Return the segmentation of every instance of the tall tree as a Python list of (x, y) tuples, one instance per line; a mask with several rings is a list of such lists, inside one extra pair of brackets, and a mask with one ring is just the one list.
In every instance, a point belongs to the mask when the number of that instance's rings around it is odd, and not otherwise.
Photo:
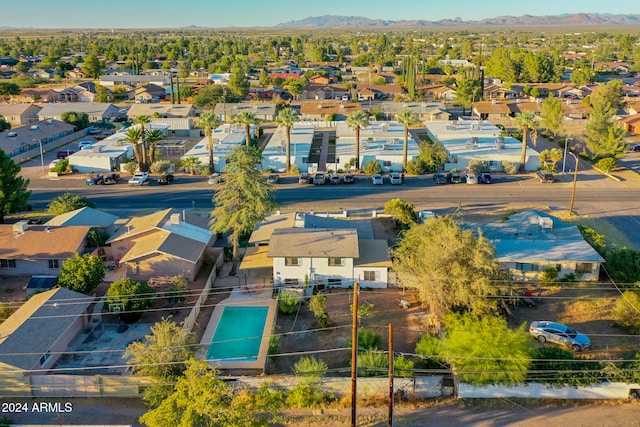
[(20, 211), (27, 207), (27, 202), (31, 194), (27, 189), (30, 181), (20, 176), (21, 167), (14, 162), (4, 151), (0, 150), (0, 224), (4, 222), (4, 217), (8, 214)]
[(242, 394), (234, 394), (233, 386), (217, 377), (217, 371), (211, 368), (208, 362), (189, 359), (186, 363), (187, 368), (184, 372), (184, 376), (178, 378), (172, 393), (156, 408), (151, 410), (140, 417), (139, 421), (149, 427), (164, 427), (168, 426), (185, 427), (227, 426), (246, 427), (265, 427), (269, 424), (266, 418), (258, 415), (254, 404)]
[(237, 65), (232, 68), (232, 72), (228, 82), (228, 87), (234, 94), (240, 98), (244, 99), (249, 92), (250, 84), (248, 79), (246, 75), (246, 71), (244, 67), (239, 65)]
[(499, 269), (491, 242), (481, 235), (476, 237), (471, 230), (463, 230), (451, 216), (432, 218), (424, 224), (411, 226), (403, 235), (399, 245), (392, 251), (394, 268), (401, 276), (404, 284), (417, 289), (421, 300), (427, 306), (434, 321), (439, 322), (442, 316), (455, 310), (465, 310), (478, 315), (494, 312), (497, 306), (497, 299), (488, 297), (500, 294), (493, 281), (499, 276)]
[(290, 171), (291, 163), (291, 130), (295, 122), (297, 122), (299, 118), (296, 112), (292, 108), (288, 107), (281, 110), (277, 116), (276, 121), (280, 126), (284, 126), (286, 134), (286, 161), (285, 165), (287, 175)]
[(149, 148), (149, 166), (155, 162), (156, 156), (156, 148), (159, 142), (166, 139), (165, 132), (161, 129), (149, 129), (147, 132), (147, 141)]
[(84, 57), (84, 61), (81, 67), (82, 72), (94, 79), (99, 78), (102, 73), (104, 69), (104, 64), (94, 55), (87, 55)]
[(541, 121), (543, 126), (544, 126), (556, 137), (562, 132), (564, 123), (564, 113), (559, 99), (553, 96), (553, 94), (548, 94), (550, 95), (541, 102)]
[(244, 111), (234, 117), (234, 122), (245, 127), (246, 145), (248, 148), (251, 144), (251, 133), (250, 131), (251, 125), (255, 125), (260, 122), (251, 111)]
[(529, 131), (537, 133), (538, 121), (538, 117), (532, 112), (528, 111), (524, 111), (517, 114), (514, 119), (514, 124), (517, 128), (522, 130), (522, 143), (520, 165), (520, 170), (525, 171), (526, 159), (527, 142)]
[(349, 127), (355, 130), (355, 169), (358, 170), (360, 169), (360, 132), (362, 128), (368, 127), (370, 123), (368, 115), (364, 111), (360, 110), (350, 115), (347, 119), (346, 122)]
[(197, 126), (198, 126), (204, 129), (204, 133), (207, 138), (208, 142), (209, 162), (209, 168), (210, 172), (214, 172), (213, 151), (213, 130), (220, 125), (220, 119), (211, 111), (204, 111), (200, 116), (197, 121)]
[(139, 166), (140, 170), (142, 170), (142, 160), (141, 147), (142, 136), (143, 132), (141, 128), (137, 127), (131, 127), (125, 131), (124, 138), (121, 142), (131, 144), (133, 149), (134, 155)]
[(412, 110), (408, 108), (404, 108), (396, 114), (395, 119), (404, 126), (404, 134), (403, 157), (403, 170), (406, 170), (408, 153), (408, 140), (409, 128), (418, 124), (419, 122), (419, 117)]
[(215, 207), (210, 216), (210, 225), (213, 232), (231, 233), (229, 237), (233, 247), (233, 272), (235, 273), (239, 252), (240, 239), (252, 231), (256, 225), (278, 206), (274, 198), (275, 193), (272, 186), (267, 183), (256, 167), (262, 160), (260, 154), (256, 149), (244, 146), (238, 146), (233, 148), (227, 158), (227, 162), (223, 169), (226, 174), (225, 180), (216, 192), (213, 199)]
[(61, 114), (61, 120), (74, 126), (79, 130), (89, 127), (90, 122), (87, 114), (83, 112), (68, 111)]
[(148, 170), (149, 166), (149, 160), (148, 156), (149, 148), (148, 142), (146, 125), (151, 124), (151, 118), (147, 115), (140, 115), (135, 117), (133, 123), (140, 126), (141, 132), (140, 149), (141, 153), (140, 170), (144, 172)]
[(0, 115), (0, 132), (11, 129), (11, 124), (6, 120), (4, 116)]
[(626, 146), (623, 140), (626, 133), (624, 129), (615, 121), (615, 116), (621, 102), (621, 87), (620, 83), (609, 83), (605, 85), (601, 83), (592, 94), (590, 99), (592, 111), (585, 128), (585, 140), (590, 151), (597, 156), (618, 158), (624, 155), (626, 150)]
[(145, 336), (145, 341), (135, 341), (127, 347), (123, 357), (132, 368), (134, 375), (152, 379), (153, 384), (144, 390), (143, 399), (152, 407), (158, 407), (162, 401), (172, 393), (175, 381), (179, 379), (186, 368), (185, 362), (195, 354), (196, 346), (196, 340), (194, 334), (185, 330), (182, 326), (163, 318), (162, 320), (149, 328), (151, 333)]
[(95, 208), (97, 206), (85, 197), (75, 193), (65, 193), (54, 198), (50, 203), (47, 210), (48, 213), (54, 215), (60, 215), (78, 209), (85, 207)]

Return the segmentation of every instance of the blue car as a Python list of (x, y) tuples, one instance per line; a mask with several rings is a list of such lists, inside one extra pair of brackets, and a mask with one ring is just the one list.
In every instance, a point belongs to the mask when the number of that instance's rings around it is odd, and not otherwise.
[(92, 175), (88, 178), (86, 179), (85, 184), (88, 185), (92, 185), (103, 184), (104, 182), (104, 178), (102, 174), (98, 174), (96, 175)]

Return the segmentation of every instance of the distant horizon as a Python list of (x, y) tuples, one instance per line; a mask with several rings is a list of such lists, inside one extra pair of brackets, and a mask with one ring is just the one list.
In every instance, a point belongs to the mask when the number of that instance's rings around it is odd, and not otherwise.
[(362, 2), (345, 2), (341, 0), (325, 0), (321, 3), (307, 5), (303, 8), (293, 8), (268, 0), (246, 0), (240, 4), (225, 2), (221, 4), (207, 0), (187, 0), (178, 6), (168, 0), (112, 0), (108, 3), (86, 0), (77, 8), (63, 7), (58, 3), (47, 0), (32, 0), (28, 3), (10, 2), (2, 6), (3, 15), (6, 19), (0, 29), (7, 30), (90, 29), (103, 29), (206, 28), (271, 28), (283, 23), (327, 15), (368, 18), (373, 20), (408, 21), (416, 20), (435, 21), (446, 19), (460, 19), (464, 21), (475, 21), (503, 16), (557, 16), (580, 13), (592, 13), (612, 15), (625, 15), (640, 14), (638, 3), (624, 0), (604, 5), (594, 0), (567, 0), (560, 2), (553, 0), (540, 0), (531, 4), (512, 2), (506, 4), (499, 0), (487, 0), (480, 2), (469, 0), (459, 0), (454, 7), (447, 3), (440, 2), (434, 3), (423, 0), (405, 0), (401, 7), (377, 0)]

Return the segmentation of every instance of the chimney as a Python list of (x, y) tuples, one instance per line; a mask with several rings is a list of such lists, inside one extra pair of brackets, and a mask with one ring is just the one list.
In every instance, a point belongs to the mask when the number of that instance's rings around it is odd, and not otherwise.
[(181, 215), (179, 213), (175, 213), (170, 215), (170, 223), (174, 225), (176, 225), (180, 224), (181, 221), (180, 220)]
[(13, 224), (13, 233), (14, 235), (23, 234), (29, 228), (28, 225), (28, 221), (20, 221)]

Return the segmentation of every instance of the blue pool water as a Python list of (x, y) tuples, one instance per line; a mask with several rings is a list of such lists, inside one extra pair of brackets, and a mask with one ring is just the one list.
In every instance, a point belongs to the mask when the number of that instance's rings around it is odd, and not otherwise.
[(206, 356), (207, 360), (224, 361), (237, 361), (244, 362), (257, 360), (269, 308), (270, 307), (259, 307), (225, 307), (214, 334)]

